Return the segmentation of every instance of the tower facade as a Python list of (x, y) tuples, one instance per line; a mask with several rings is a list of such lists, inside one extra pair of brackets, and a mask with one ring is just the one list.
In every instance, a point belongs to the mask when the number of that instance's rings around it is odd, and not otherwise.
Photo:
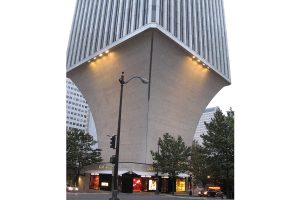
[(181, 135), (187, 145), (191, 145), (200, 116), (213, 97), (225, 86), (230, 84), (230, 75), (223, 7), (223, 0), (77, 0), (67, 54), (67, 76), (78, 86), (90, 107), (94, 118), (103, 158), (105, 164), (114, 153), (109, 147), (109, 139), (106, 135), (115, 135), (117, 131), (117, 126), (120, 91), (119, 79), (121, 72), (125, 72), (125, 81), (134, 75), (149, 79), (148, 86), (134, 80), (124, 86), (122, 120), (120, 146), (120, 157), (119, 172), (133, 172), (142, 175), (149, 175), (152, 162), (150, 150), (156, 150), (158, 138), (167, 132), (174, 136)]
[(204, 123), (204, 122), (209, 123), (213, 120), (211, 119), (214, 118), (214, 115), (218, 108), (219, 107), (211, 107), (213, 108), (209, 108), (205, 109), (205, 110), (202, 115), (197, 126), (196, 131), (194, 136), (194, 140), (198, 142), (198, 143), (202, 143), (202, 138), (199, 136), (205, 134), (207, 131), (206, 127)]

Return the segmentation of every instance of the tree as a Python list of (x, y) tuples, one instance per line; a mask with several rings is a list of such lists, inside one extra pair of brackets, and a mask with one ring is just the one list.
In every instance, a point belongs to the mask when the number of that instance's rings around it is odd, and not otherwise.
[(66, 151), (67, 155), (67, 171), (71, 171), (75, 174), (74, 181), (77, 186), (77, 181), (80, 174), (80, 170), (84, 167), (93, 164), (98, 163), (102, 161), (101, 154), (101, 150), (97, 148), (95, 150), (91, 147), (97, 143), (90, 134), (78, 129), (73, 128), (68, 130), (67, 131), (67, 147)]
[(176, 139), (168, 133), (165, 133), (162, 140), (160, 137), (158, 143), (160, 148), (160, 152), (157, 152), (151, 151), (151, 154), (154, 161), (153, 166), (157, 169), (163, 173), (168, 173), (170, 177), (172, 180), (172, 193), (174, 194), (175, 189), (175, 185), (174, 181), (176, 174), (177, 176), (180, 172), (184, 172), (188, 170), (189, 166), (189, 157), (191, 152), (191, 148), (186, 146), (181, 136), (178, 136), (177, 139)]
[(233, 191), (234, 179), (234, 111), (230, 108), (228, 112), (226, 117), (219, 108), (214, 115), (214, 117), (210, 123), (204, 123), (207, 129), (207, 133), (200, 136), (203, 140), (202, 148), (201, 153), (205, 158), (207, 166), (209, 170), (210, 175), (216, 179), (221, 180), (225, 180), (226, 193), (227, 197), (230, 197)]
[(208, 180), (207, 181), (207, 176), (209, 176), (209, 169), (207, 165), (206, 159), (203, 146), (199, 145), (198, 142), (194, 141), (193, 142), (191, 152), (191, 166), (190, 171), (192, 172), (193, 176), (193, 182), (198, 185), (202, 185), (203, 186), (207, 184)]

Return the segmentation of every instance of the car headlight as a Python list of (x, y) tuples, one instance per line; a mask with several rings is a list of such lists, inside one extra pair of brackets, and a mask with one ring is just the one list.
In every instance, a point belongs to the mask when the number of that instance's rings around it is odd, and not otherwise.
[(207, 191), (206, 192), (205, 190), (204, 195), (207, 195)]

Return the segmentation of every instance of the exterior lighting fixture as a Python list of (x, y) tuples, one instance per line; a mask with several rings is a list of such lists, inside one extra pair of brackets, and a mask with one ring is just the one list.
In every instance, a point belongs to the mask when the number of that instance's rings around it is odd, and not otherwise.
[(92, 62), (90, 61), (92, 60), (88, 60), (88, 63)]
[(200, 62), (199, 58), (197, 61), (198, 62)]
[(105, 52), (106, 54), (109, 53), (109, 50), (106, 50)]
[(193, 59), (195, 59), (195, 56), (192, 56)]
[(96, 57), (92, 58), (95, 60), (96, 60)]
[(102, 52), (99, 56), (100, 57), (102, 57), (103, 56)]

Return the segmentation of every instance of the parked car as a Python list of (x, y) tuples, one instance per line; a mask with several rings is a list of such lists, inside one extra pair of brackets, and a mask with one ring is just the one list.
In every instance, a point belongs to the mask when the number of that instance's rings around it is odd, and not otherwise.
[(74, 186), (67, 185), (67, 192), (77, 192), (78, 191), (78, 187)]
[(221, 197), (223, 200), (224, 195), (222, 191), (221, 192), (221, 188), (217, 186), (212, 186), (214, 187), (208, 187), (208, 189), (202, 190), (198, 192), (198, 196), (203, 197)]

